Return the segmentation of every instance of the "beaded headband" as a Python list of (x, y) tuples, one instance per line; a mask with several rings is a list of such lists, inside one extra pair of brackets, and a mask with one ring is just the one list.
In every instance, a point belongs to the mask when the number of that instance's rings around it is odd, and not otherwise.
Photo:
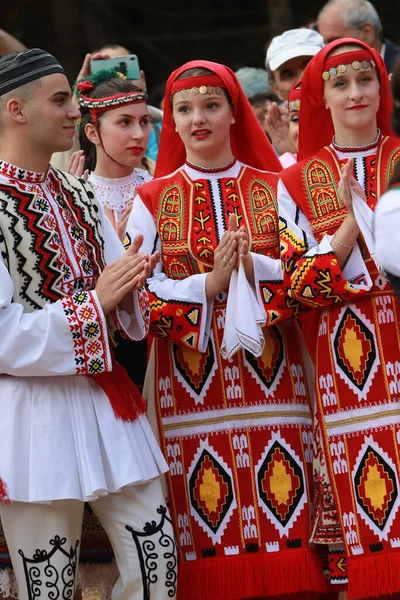
[(300, 80), (293, 86), (289, 93), (288, 98), (288, 105), (289, 111), (299, 111), (300, 109), (301, 95), (301, 80)]
[(349, 64), (352, 68), (357, 71), (361, 69), (366, 70), (371, 70), (372, 67), (376, 67), (376, 64), (368, 50), (361, 49), (355, 51), (347, 52), (331, 57), (326, 60), (324, 65), (325, 69), (322, 74), (323, 81), (326, 81), (339, 75), (344, 74), (347, 70)]
[(222, 88), (226, 87), (222, 79), (218, 75), (212, 74), (205, 74), (176, 80), (171, 87), (171, 98), (174, 93), (180, 92), (180, 97), (184, 100), (188, 98), (190, 93), (192, 96), (210, 94), (222, 95)]
[(101, 98), (93, 98), (85, 94), (94, 89), (98, 85), (106, 81), (117, 78), (126, 80), (127, 77), (111, 69), (107, 70), (103, 70), (93, 75), (89, 78), (78, 82), (75, 87), (75, 92), (80, 106), (88, 109), (90, 113), (94, 116), (99, 112), (108, 110), (120, 105), (126, 105), (143, 102), (147, 102), (148, 96), (146, 93), (140, 90), (116, 94), (115, 95)]

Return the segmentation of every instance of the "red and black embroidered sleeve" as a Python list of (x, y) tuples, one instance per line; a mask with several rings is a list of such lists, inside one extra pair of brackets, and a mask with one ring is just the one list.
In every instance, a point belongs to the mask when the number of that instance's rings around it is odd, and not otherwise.
[(76, 374), (86, 375), (91, 374), (91, 375), (111, 371), (112, 367), (109, 343), (108, 338), (107, 327), (103, 312), (98, 300), (97, 295), (94, 291), (82, 291), (71, 296), (67, 296), (60, 300), (66, 319), (67, 319), (73, 343), (74, 353), (74, 358), (76, 366)]
[(201, 331), (204, 314), (204, 309), (202, 303), (190, 302), (186, 302), (179, 300), (164, 299), (158, 296), (153, 292), (149, 291), (150, 309), (150, 333), (155, 336), (167, 341), (173, 342), (187, 347), (193, 350), (199, 350), (202, 339)]

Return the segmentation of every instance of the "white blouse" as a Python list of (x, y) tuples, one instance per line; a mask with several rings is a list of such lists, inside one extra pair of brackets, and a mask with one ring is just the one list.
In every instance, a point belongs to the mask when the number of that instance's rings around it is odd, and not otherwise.
[[(115, 492), (125, 486), (142, 483), (156, 477), (168, 469), (145, 415), (131, 424), (116, 418), (108, 398), (94, 378), (76, 374), (76, 350), (64, 298), (27, 314), (21, 305), (13, 301), (14, 286), (4, 261), (0, 259), (0, 477), (5, 481), (11, 501), (36, 502), (48, 502), (62, 499), (93, 500), (102, 495)], [(132, 339), (142, 339), (146, 331), (136, 291), (134, 297), (134, 314), (119, 313), (126, 331)], [(106, 262), (113, 262), (123, 251), (123, 247), (110, 223), (101, 210), (101, 217), (105, 239)], [(101, 331), (107, 331), (104, 315), (95, 291), (87, 290), (88, 308), (93, 311), (95, 322)], [(34, 188), (48, 203), (54, 216), (62, 222), (64, 216), (44, 182)], [(110, 344), (106, 333), (101, 341), (104, 362), (110, 360)], [(0, 183), (10, 183), (10, 179), (0, 174)]]

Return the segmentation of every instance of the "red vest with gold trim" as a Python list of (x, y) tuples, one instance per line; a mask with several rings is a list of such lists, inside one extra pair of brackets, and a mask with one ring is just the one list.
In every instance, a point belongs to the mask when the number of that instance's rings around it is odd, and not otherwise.
[[(341, 168), (347, 161), (340, 161), (331, 147), (323, 147), (316, 156), (302, 161), (283, 171), (281, 175), (282, 180), (289, 193), (303, 212), (309, 221), (318, 242), (326, 234), (333, 234), (340, 225), (348, 211), (341, 201), (338, 195), (338, 185), (341, 175)], [(366, 192), (370, 208), (374, 210), (377, 200), (386, 190), (396, 162), (400, 157), (400, 144), (398, 139), (393, 137), (383, 137), (379, 144), (377, 154), (371, 159), (371, 174), (367, 182), (368, 188)]]
[[(216, 237), (215, 216), (210, 199), (212, 193), (206, 178), (193, 182), (181, 168), (169, 177), (156, 179), (136, 189), (148, 210), (155, 216), (163, 251), (163, 266), (168, 277), (174, 279), (182, 279), (196, 273), (206, 272), (212, 269), (214, 250), (219, 243)], [(278, 259), (279, 253), (279, 237), (276, 198), (277, 176), (271, 173), (264, 173), (243, 165), (237, 178), (220, 179), (223, 199), (224, 213), (223, 217), (226, 226), (230, 213), (236, 214), (238, 225), (246, 225), (250, 236), (252, 250)], [(188, 247), (190, 256), (188, 260)]]

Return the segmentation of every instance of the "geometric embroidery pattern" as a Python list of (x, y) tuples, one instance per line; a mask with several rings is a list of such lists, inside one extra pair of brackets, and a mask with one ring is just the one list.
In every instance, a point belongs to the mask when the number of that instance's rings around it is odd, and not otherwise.
[(194, 457), (188, 472), (187, 478), (189, 493), (191, 514), (212, 540), (214, 544), (219, 543), (226, 527), (236, 507), (236, 501), (231, 470), (225, 462), (208, 443), (208, 439), (200, 441), (200, 445)]
[(218, 364), (215, 355), (215, 349), (211, 334), (210, 336), (206, 350), (202, 353), (182, 345), (173, 344), (172, 350), (175, 374), (183, 386), (195, 401), (196, 404), (203, 404), (205, 394), (210, 384)]
[(284, 367), (286, 364), (282, 335), (278, 328), (272, 326), (263, 329), (265, 340), (265, 344), (263, 352), (258, 358), (246, 350), (244, 353), (244, 361), (246, 365), (253, 377), (264, 391), (267, 397), (273, 396), (281, 378)]
[(272, 437), (261, 458), (256, 468), (257, 489), (260, 505), (266, 515), (282, 536), (287, 535), (289, 530), (293, 525), (301, 511), (306, 501), (305, 479), (303, 466), (300, 460), (290, 447), (281, 437), (279, 433), (273, 433)]
[(92, 291), (84, 291), (61, 299), (61, 303), (69, 326), (73, 342), (76, 368), (76, 374), (96, 374), (104, 372), (109, 372), (111, 368), (111, 358), (109, 350), (108, 335), (106, 323), (104, 322), (102, 310), (98, 305), (97, 297)]
[[(8, 258), (8, 267), (12, 275), (15, 290), (14, 301), (18, 300), (29, 310), (42, 308), (45, 302), (55, 302), (62, 297), (82, 289), (92, 289), (104, 262), (104, 241), (96, 203), (88, 185), (67, 174), (54, 170), (50, 167), (46, 176), (45, 189), (42, 181), (36, 181), (40, 174), (35, 174), (19, 169), (14, 173), (15, 167), (0, 161), (2, 173), (14, 178), (10, 183), (1, 183), (0, 190), (1, 228), (7, 246), (10, 250)], [(58, 226), (57, 214), (64, 227)], [(67, 251), (67, 247), (72, 247), (72, 252)]]
[(359, 401), (365, 398), (379, 363), (379, 359), (375, 343), (375, 329), (373, 324), (356, 308), (345, 307), (339, 314), (331, 338), (332, 347), (334, 348), (336, 371), (358, 397)]
[(353, 470), (354, 488), (358, 512), (369, 526), (380, 539), (388, 539), (388, 535), (399, 504), (399, 485), (395, 466), (388, 456), (374, 441), (372, 437), (366, 437)]

